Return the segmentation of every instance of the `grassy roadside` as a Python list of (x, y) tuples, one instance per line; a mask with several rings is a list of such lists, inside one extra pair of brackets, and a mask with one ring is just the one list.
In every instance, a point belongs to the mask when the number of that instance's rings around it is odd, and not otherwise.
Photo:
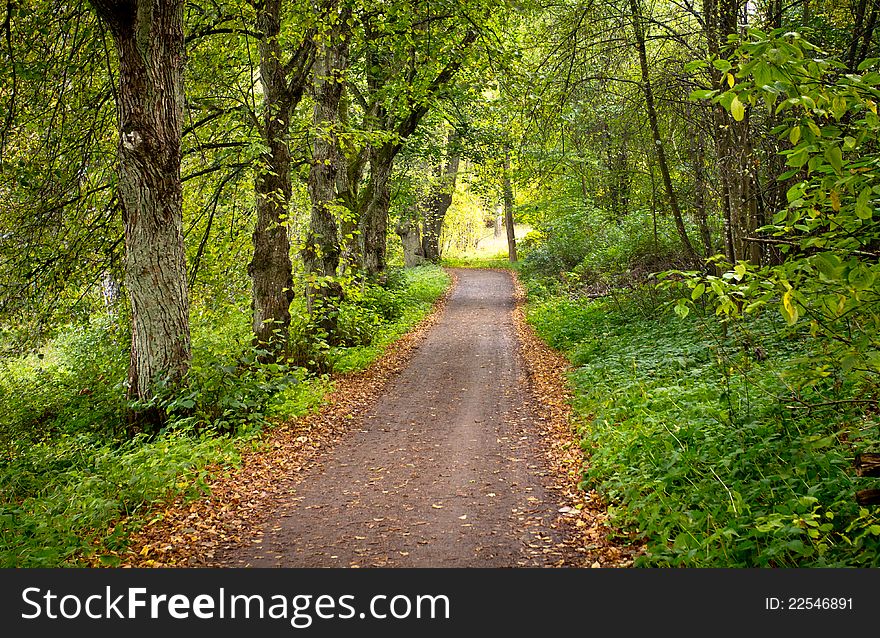
[[(527, 317), (544, 340), (567, 355), (573, 365), (574, 408), (588, 466), (582, 486), (596, 489), (611, 505), (612, 522), (625, 534), (646, 543), (646, 552), (636, 564), (647, 566), (728, 567), (807, 566), (880, 566), (880, 514), (855, 504), (854, 490), (871, 486), (856, 477), (851, 464), (855, 451), (880, 449), (877, 413), (845, 407), (791, 410), (779, 398), (789, 394), (799, 358), (809, 354), (810, 342), (804, 335), (787, 329), (781, 319), (766, 317), (736, 326), (724, 337), (714, 316), (695, 315), (680, 320), (644, 290), (612, 299), (573, 300), (560, 296), (531, 294)], [(811, 404), (846, 399), (855, 389), (828, 384), (812, 389)]]
[[(236, 465), (243, 446), (256, 446), (261, 430), (318, 408), (332, 383), (326, 375), (309, 375), (304, 369), (289, 367), (264, 368), (240, 366), (249, 340), (246, 314), (234, 309), (194, 316), (194, 375), (190, 393), (173, 400), (191, 402), (190, 416), (158, 435), (127, 437), (121, 433), (122, 403), (125, 356), (126, 336), (111, 321), (70, 329), (38, 353), (0, 363), (0, 527), (0, 567), (36, 567), (73, 566), (90, 563), (94, 557), (106, 556), (110, 565), (153, 504), (183, 495), (191, 499), (206, 492), (211, 471)], [(326, 353), (337, 373), (363, 369), (383, 354), (384, 349), (424, 318), (451, 282), (439, 266), (426, 266), (398, 273), (388, 289), (376, 289), (347, 309), (359, 338), (349, 346), (334, 348)], [(127, 525), (110, 531), (113, 521), (126, 517)]]
[(494, 269), (519, 270), (519, 262), (510, 262), (505, 253), (492, 256), (466, 257), (444, 257), (442, 260), (442, 266), (451, 268), (477, 268)]

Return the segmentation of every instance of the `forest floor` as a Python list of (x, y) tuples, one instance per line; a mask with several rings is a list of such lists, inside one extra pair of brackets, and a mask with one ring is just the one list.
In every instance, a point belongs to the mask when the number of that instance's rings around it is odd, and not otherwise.
[(609, 542), (604, 509), (596, 496), (577, 489), (583, 457), (571, 427), (564, 373), (566, 361), (535, 337), (522, 316), (522, 292), (510, 271), (454, 269), (455, 286), (431, 317), (399, 342), (368, 370), (339, 379), (327, 408), (298, 422), (273, 429), (259, 448), (244, 458), (241, 467), (215, 479), (210, 496), (195, 502), (173, 502), (136, 536), (127, 561), (129, 565), (405, 567), (628, 566), (634, 550)]

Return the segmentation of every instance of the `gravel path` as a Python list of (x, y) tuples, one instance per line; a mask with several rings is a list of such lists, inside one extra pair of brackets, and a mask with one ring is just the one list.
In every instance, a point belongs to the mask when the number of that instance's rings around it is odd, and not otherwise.
[(352, 425), (351, 432), (320, 458), (315, 466), (278, 487), (277, 509), (249, 543), (218, 558), (226, 565), (305, 567), (327, 566), (452, 567), (547, 566), (574, 563), (573, 551), (556, 524), (558, 505), (538, 439), (539, 431), (522, 368), (512, 316), (514, 288), (509, 274), (502, 271), (457, 269), (458, 283), (442, 316), (415, 352), (408, 366), (394, 379), (372, 409)]

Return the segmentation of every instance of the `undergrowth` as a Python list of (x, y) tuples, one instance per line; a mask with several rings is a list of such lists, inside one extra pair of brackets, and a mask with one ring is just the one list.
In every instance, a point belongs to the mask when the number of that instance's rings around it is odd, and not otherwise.
[[(260, 364), (249, 331), (249, 311), (244, 303), (211, 307), (195, 305), (192, 313), (193, 361), (186, 390), (156, 398), (171, 417), (169, 425), (156, 435), (131, 435), (126, 422), (125, 378), (129, 337), (123, 317), (107, 315), (59, 332), (59, 336), (35, 353), (0, 360), (0, 567), (77, 566), (96, 556), (113, 565), (112, 552), (125, 546), (128, 532), (142, 522), (142, 516), (155, 503), (178, 495), (195, 496), (206, 492), (212, 468), (236, 464), (241, 446), (255, 444), (257, 435), (274, 422), (304, 414), (320, 405), (331, 381), (327, 374), (317, 374), (288, 363)], [(449, 277), (437, 266), (391, 272), (386, 287), (368, 286), (342, 306), (340, 323), (348, 339), (345, 347), (324, 348), (330, 370), (344, 372), (364, 368), (381, 355), (383, 349), (424, 317), (449, 284)], [(126, 525), (113, 525), (125, 516)]]
[(532, 286), (529, 318), (544, 339), (568, 355), (575, 367), (571, 375), (579, 431), (587, 459), (583, 488), (595, 488), (609, 502), (612, 519), (625, 536), (646, 546), (637, 565), (707, 567), (880, 566), (880, 514), (856, 505), (854, 490), (871, 486), (868, 479), (857, 479), (851, 463), (855, 452), (880, 449), (877, 414), (859, 403), (845, 403), (869, 390), (843, 383), (832, 374), (823, 382), (803, 388), (796, 382), (802, 361), (809, 361), (811, 341), (778, 318), (761, 317), (723, 327), (711, 313), (696, 312), (684, 319), (675, 316), (652, 289), (592, 301), (549, 295), (543, 285)]

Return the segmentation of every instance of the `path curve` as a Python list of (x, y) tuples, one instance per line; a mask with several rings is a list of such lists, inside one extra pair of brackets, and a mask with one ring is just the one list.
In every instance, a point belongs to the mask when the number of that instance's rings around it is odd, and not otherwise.
[(337, 567), (464, 567), (541, 566), (573, 564), (578, 560), (557, 523), (559, 505), (551, 489), (554, 479), (541, 452), (540, 432), (521, 362), (512, 313), (514, 289), (510, 272), (458, 269), (457, 284), (446, 309), (405, 368), (349, 434), (323, 456), (316, 465), (285, 485), (274, 512), (249, 544), (217, 558), (230, 566)]

